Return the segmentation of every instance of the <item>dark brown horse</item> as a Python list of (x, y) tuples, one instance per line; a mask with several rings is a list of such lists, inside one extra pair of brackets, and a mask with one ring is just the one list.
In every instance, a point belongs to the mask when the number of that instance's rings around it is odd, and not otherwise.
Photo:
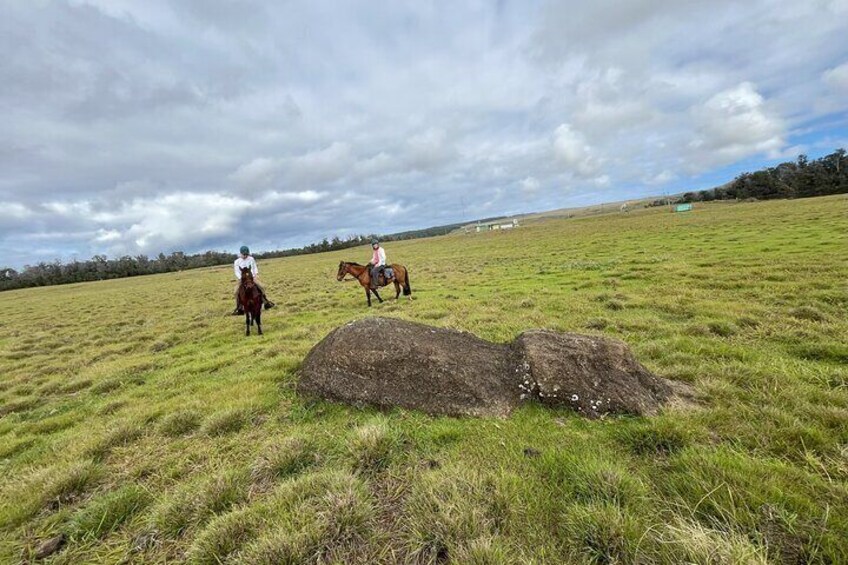
[(255, 320), (259, 336), (263, 334), (261, 326), (262, 299), (262, 295), (259, 289), (255, 284), (251, 270), (248, 266), (241, 268), (241, 280), (238, 292), (238, 298), (241, 308), (245, 314), (246, 336), (250, 336), (250, 327)]
[[(339, 265), (337, 280), (342, 281), (348, 273), (358, 280), (361, 285), (365, 290), (368, 306), (371, 307), (371, 293), (373, 293), (382, 304), (383, 301), (377, 291), (370, 289), (372, 264), (365, 265), (361, 265), (357, 263), (341, 261)], [(395, 264), (386, 266), (394, 271), (392, 277), (382, 277), (377, 286), (386, 286), (393, 282), (396, 292), (396, 299), (398, 299), (402, 289), (404, 295), (411, 297), (411, 290), (408, 271), (403, 265)]]

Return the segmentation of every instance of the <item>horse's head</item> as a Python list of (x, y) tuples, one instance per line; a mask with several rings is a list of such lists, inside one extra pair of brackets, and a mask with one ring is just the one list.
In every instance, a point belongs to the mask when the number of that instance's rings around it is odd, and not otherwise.
[(346, 264), (344, 261), (340, 261), (338, 270), (337, 275), (337, 280), (341, 282), (344, 278), (347, 272)]
[(241, 283), (245, 285), (253, 285), (253, 277), (252, 272), (250, 267), (240, 267), (241, 275)]

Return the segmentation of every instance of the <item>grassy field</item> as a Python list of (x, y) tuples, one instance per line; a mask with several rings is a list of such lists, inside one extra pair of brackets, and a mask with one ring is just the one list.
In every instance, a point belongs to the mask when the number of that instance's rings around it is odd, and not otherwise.
[[(243, 336), (243, 319), (226, 316), (232, 308), (232, 267), (1, 293), (0, 305), (0, 564), (30, 560), (41, 541), (64, 532), (68, 544), (50, 562), (341, 563), (848, 563), (848, 201), (844, 196), (801, 200), (697, 205), (693, 213), (671, 214), (664, 209), (532, 223), (511, 232), (459, 235), (389, 244), (388, 259), (408, 265), (415, 300), (388, 301), (368, 309), (359, 285), (334, 280), (339, 260), (367, 261), (367, 248), (269, 261), (259, 264), (271, 296), (280, 306), (263, 316), (265, 336)], [(470, 331), (488, 340), (507, 341), (524, 329), (540, 327), (610, 336), (625, 340), (651, 371), (694, 385), (700, 400), (696, 407), (670, 408), (656, 418), (613, 418), (593, 421), (528, 405), (506, 420), (433, 417), (414, 412), (363, 410), (302, 398), (295, 393), (297, 369), (309, 348), (340, 323), (371, 315), (391, 316)]]

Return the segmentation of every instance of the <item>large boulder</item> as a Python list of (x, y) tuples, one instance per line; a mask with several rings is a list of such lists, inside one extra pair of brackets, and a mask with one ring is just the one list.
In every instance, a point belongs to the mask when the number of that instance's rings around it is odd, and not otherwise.
[(638, 362), (624, 342), (607, 338), (538, 330), (524, 332), (512, 344), (493, 344), (467, 333), (394, 319), (368, 318), (338, 327), (313, 348), (304, 361), (298, 385), (299, 392), (359, 405), (394, 406), (420, 410), (433, 414), (485, 416), (506, 416), (522, 402), (535, 400), (552, 407), (567, 407), (588, 417), (597, 417), (610, 413), (645, 415), (655, 413), (672, 395), (671, 383), (652, 374)]
[(629, 348), (624, 342), (610, 338), (539, 330), (523, 332), (514, 343), (523, 353), (530, 377), (529, 384), (521, 383), (545, 405), (568, 407), (589, 417), (596, 417), (607, 413), (652, 414), (671, 396), (671, 387), (662, 379), (654, 375), (638, 362)]
[(297, 390), (332, 400), (389, 407), (399, 406), (435, 414), (485, 416), (505, 416), (520, 402), (511, 373), (515, 364), (515, 354), (511, 347), (484, 341), (468, 333), (433, 327), (401, 320), (373, 317), (344, 325), (334, 330), (312, 349), (304, 361)]

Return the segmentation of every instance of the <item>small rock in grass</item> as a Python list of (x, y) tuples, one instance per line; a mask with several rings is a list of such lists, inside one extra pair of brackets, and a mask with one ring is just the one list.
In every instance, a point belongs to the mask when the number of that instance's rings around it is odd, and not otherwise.
[(66, 542), (66, 535), (63, 533), (47, 540), (40, 545), (36, 551), (35, 555), (35, 559), (44, 559), (52, 555), (60, 550)]

